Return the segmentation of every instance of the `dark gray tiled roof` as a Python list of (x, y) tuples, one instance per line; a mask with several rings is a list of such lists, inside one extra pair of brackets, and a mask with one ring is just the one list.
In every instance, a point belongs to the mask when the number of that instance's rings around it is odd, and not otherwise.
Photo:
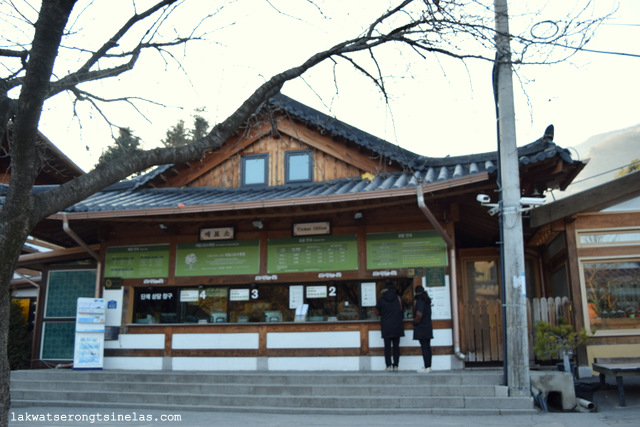
[[(116, 210), (132, 210), (174, 207), (183, 204), (187, 206), (245, 202), (331, 195), (352, 194), (380, 190), (408, 188), (421, 184), (431, 184), (474, 175), (485, 172), (491, 174), (497, 171), (498, 153), (494, 152), (437, 158), (418, 155), (360, 130), (306, 106), (283, 95), (279, 95), (271, 99), (270, 103), (308, 124), (322, 128), (324, 132), (344, 138), (365, 148), (402, 164), (405, 172), (379, 174), (372, 180), (360, 177), (341, 179), (333, 181), (258, 188), (222, 188), (208, 187), (152, 188), (146, 184), (174, 165), (163, 165), (142, 176), (115, 184), (81, 202), (69, 207), (65, 212), (94, 212)], [(534, 164), (556, 156), (568, 163), (573, 163), (569, 151), (543, 138), (518, 149), (520, 166)], [(6, 186), (0, 186), (0, 196), (6, 195)], [(33, 191), (46, 191), (46, 188), (35, 187)]]
[[(498, 159), (497, 152), (491, 152), (458, 156), (437, 157), (426, 157), (412, 152), (347, 124), (307, 106), (284, 95), (280, 94), (270, 99), (270, 104), (307, 123), (319, 127), (333, 136), (340, 136), (382, 156), (397, 162), (413, 171), (427, 172), (449, 178), (463, 174), (475, 173), (485, 171), (491, 173), (495, 171)], [(520, 163), (523, 165), (535, 163), (557, 155), (561, 156), (564, 161), (571, 163), (572, 160), (568, 150), (559, 147), (551, 141), (547, 141), (541, 138), (535, 142), (519, 148)]]
[(189, 206), (284, 199), (317, 196), (325, 196), (358, 193), (379, 190), (415, 187), (419, 183), (424, 181), (424, 174), (411, 175), (402, 173), (378, 175), (372, 180), (359, 178), (348, 178), (331, 181), (302, 184), (293, 184), (274, 187), (230, 188), (206, 187), (158, 188), (140, 188), (134, 180), (130, 181), (128, 190), (121, 183), (117, 188), (111, 187), (67, 209), (66, 212), (89, 212), (115, 210), (130, 210), (175, 207), (181, 204)]
[(372, 151), (387, 159), (390, 159), (403, 165), (408, 166), (418, 156), (414, 153), (359, 129), (318, 111), (288, 97), (282, 94), (279, 94), (270, 99), (269, 104), (279, 109), (283, 110), (290, 115), (309, 124), (319, 127), (323, 132), (335, 136), (340, 136), (362, 147)]

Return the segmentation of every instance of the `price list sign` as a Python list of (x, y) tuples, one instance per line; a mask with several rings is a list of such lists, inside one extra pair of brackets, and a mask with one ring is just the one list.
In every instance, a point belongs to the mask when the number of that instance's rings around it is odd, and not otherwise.
[(442, 266), (447, 265), (446, 252), (446, 245), (441, 237), (434, 231), (414, 231), (412, 232), (390, 233), (374, 233), (366, 235), (366, 249), (367, 269), (405, 268), (418, 266), (427, 267)]
[(319, 236), (288, 239), (268, 239), (267, 266), (269, 274), (282, 273), (316, 272), (357, 270), (358, 266), (357, 255), (357, 235), (343, 235), (341, 236)]
[(252, 274), (259, 274), (259, 241), (234, 241), (232, 242), (209, 242), (182, 244), (177, 245), (176, 256), (176, 277), (219, 275)]
[(169, 265), (169, 244), (159, 244), (157, 245), (135, 246), (111, 247), (107, 248), (105, 264), (105, 277), (116, 277), (126, 279), (153, 278), (164, 277), (168, 277)]

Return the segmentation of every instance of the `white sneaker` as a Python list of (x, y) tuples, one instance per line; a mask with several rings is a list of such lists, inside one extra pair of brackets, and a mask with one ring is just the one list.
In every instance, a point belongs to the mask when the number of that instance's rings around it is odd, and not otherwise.
[(393, 369), (393, 367), (391, 366), (389, 366), (384, 370), (388, 371), (392, 371)]
[(398, 371), (398, 366), (394, 366), (393, 369), (393, 371)]
[(430, 367), (426, 368), (423, 367), (423, 368), (417, 370), (418, 373), (430, 373), (432, 369)]

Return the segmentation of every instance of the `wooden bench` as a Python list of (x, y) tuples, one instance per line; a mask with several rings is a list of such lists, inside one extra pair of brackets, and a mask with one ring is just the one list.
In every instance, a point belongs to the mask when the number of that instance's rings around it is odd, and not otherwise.
[(623, 380), (623, 376), (636, 376), (640, 375), (640, 357), (615, 357), (613, 358), (594, 358), (594, 362), (592, 366), (593, 371), (595, 371), (599, 373), (601, 387), (606, 387), (605, 376), (614, 376), (616, 379), (620, 406), (626, 406), (626, 402), (624, 393)]

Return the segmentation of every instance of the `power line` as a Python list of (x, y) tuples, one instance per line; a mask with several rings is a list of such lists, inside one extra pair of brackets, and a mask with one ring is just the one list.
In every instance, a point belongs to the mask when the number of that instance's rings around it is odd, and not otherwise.
[(607, 26), (626, 26), (633, 27), (637, 26), (640, 27), (640, 24), (626, 23), (604, 23), (600, 25)]
[(640, 160), (636, 160), (626, 165), (614, 168), (586, 178), (577, 181), (573, 181), (572, 184), (575, 184), (589, 180), (612, 172), (625, 168), (635, 165), (640, 164)]
[(594, 53), (606, 54), (611, 55), (616, 55), (633, 57), (640, 58), (640, 54), (636, 54), (623, 52), (605, 51), (589, 49), (585, 48), (577, 48), (576, 50), (589, 52)]

